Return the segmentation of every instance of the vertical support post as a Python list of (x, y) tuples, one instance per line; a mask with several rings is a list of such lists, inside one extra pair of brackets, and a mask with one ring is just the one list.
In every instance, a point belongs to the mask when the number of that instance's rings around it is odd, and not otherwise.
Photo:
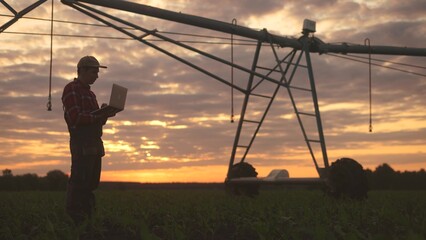
[[(314, 107), (315, 110), (316, 120), (318, 131), (323, 158), (325, 168), (329, 168), (329, 165), (326, 147), (322, 124), (319, 107), (318, 100), (315, 83), (313, 71), (312, 64), (310, 57), (309, 46), (310, 48), (310, 40), (307, 33), (306, 35), (306, 32), (303, 41), (303, 46), (305, 54), (306, 61), (308, 69), (308, 74), (311, 88)], [(319, 172), (318, 172), (321, 178), (323, 173)], [(317, 167), (317, 171), (319, 170)]]
[[(244, 102), (243, 103), (241, 112), (237, 129), (235, 137), (232, 151), (229, 164), (227, 176), (229, 177), (230, 170), (234, 164), (234, 162), (239, 141), (241, 133), (243, 123), (249, 99), (254, 78), (254, 74), (252, 72), (249, 77), (245, 94)], [(262, 47), (262, 42), (258, 41), (253, 61), (251, 71), (255, 72), (257, 65), (260, 53), (261, 45)]]

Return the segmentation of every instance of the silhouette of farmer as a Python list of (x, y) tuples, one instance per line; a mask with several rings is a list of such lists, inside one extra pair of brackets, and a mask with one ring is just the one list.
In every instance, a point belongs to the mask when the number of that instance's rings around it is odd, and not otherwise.
[(81, 223), (86, 219), (90, 218), (94, 210), (95, 204), (95, 197), (93, 192), (99, 185), (101, 169), (101, 158), (105, 155), (103, 143), (101, 138), (102, 134), (102, 128), (108, 118), (116, 114), (106, 113), (99, 115), (92, 114), (93, 111), (99, 109), (95, 94), (91, 91), (91, 86), (98, 78), (99, 68), (107, 68), (106, 66), (102, 66), (94, 56), (86, 56), (81, 58), (77, 65), (77, 77), (71, 82), (66, 85), (63, 91), (62, 99), (64, 111), (64, 116), (70, 135), (71, 169), (71, 173), (67, 188), (66, 211), (77, 225)]

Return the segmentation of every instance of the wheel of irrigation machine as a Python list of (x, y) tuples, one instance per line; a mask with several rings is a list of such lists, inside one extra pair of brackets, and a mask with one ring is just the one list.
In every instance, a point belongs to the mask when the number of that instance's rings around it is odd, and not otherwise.
[[(250, 197), (254, 197), (258, 195), (259, 193), (259, 189), (260, 185), (257, 183), (234, 183), (227, 181), (226, 183), (226, 187), (227, 191), (233, 194), (238, 195), (245, 195)], [(250, 164), (245, 162), (239, 162), (241, 163), (234, 164), (231, 168), (229, 174), (228, 179), (231, 179), (245, 177), (257, 177), (258, 173), (257, 173), (255, 168)]]
[(331, 195), (337, 198), (344, 197), (348, 197), (354, 199), (363, 199), (367, 198), (368, 184), (366, 175), (363, 168), (361, 164), (354, 160), (350, 158), (341, 158), (332, 163), (329, 169), (328, 176), (328, 183), (329, 191)]

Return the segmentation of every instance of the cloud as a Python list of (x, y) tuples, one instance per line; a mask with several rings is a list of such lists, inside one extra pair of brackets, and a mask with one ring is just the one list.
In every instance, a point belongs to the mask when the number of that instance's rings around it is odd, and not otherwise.
[[(157, 177), (159, 172), (172, 169), (186, 171), (202, 169), (207, 172), (209, 168), (224, 174), (215, 178), (218, 182), (225, 177), (244, 96), (238, 90), (234, 90), (234, 105), (235, 123), (230, 123), (231, 107), (231, 89), (224, 84), (135, 40), (89, 38), (80, 36), (97, 36), (123, 38), (127, 36), (110, 28), (93, 26), (96, 21), (62, 4), (55, 4), (55, 19), (82, 22), (87, 25), (54, 22), (54, 33), (61, 35), (77, 35), (81, 37), (54, 36), (52, 88), (53, 112), (46, 112), (50, 57), (50, 37), (14, 34), (9, 32), (28, 32), (49, 33), (49, 21), (23, 19), (0, 35), (0, 62), (3, 67), (0, 82), (0, 143), (7, 147), (0, 149), (0, 166), (11, 168), (16, 173), (34, 172), (44, 174), (51, 169), (69, 170), (68, 134), (63, 118), (61, 98), (63, 87), (76, 76), (76, 63), (81, 56), (94, 55), (109, 69), (101, 69), (100, 78), (92, 87), (100, 103), (108, 101), (112, 83), (116, 82), (129, 88), (126, 110), (107, 123), (104, 128), (104, 140), (108, 155), (104, 159), (104, 169), (112, 179), (112, 171), (127, 173), (139, 170), (145, 178), (150, 170)], [(426, 160), (421, 150), (425, 145), (425, 84), (424, 77), (372, 66), (373, 120), (373, 134), (368, 134), (369, 112), (368, 65), (328, 55), (311, 54), (319, 101), (330, 161), (343, 157), (353, 157), (370, 167), (386, 161), (403, 169), (419, 168)], [(422, 1), (412, 1), (408, 4), (390, 0), (372, 3), (368, 1), (235, 1), (222, 0), (213, 2), (201, 1), (142, 1), (153, 6), (228, 22), (237, 19), (238, 24), (256, 29), (267, 28), (269, 32), (287, 36), (299, 37), (304, 17), (317, 21), (316, 36), (326, 42), (346, 42), (364, 44), (364, 39), (368, 37), (373, 45), (424, 47), (425, 21)], [(298, 176), (315, 171), (286, 89), (281, 88), (247, 157), (248, 161), (264, 172), (269, 168), (287, 168)], [(99, 8), (149, 29), (158, 29), (160, 33), (183, 42), (196, 41), (188, 44), (226, 60), (231, 61), (230, 35), (134, 14)], [(197, 53), (191, 52), (149, 36), (144, 39), (194, 64), (204, 67), (221, 78), (230, 81), (231, 67), (216, 62)], [(243, 39), (237, 36), (234, 47), (234, 62), (250, 70), (254, 54), (255, 45), (241, 45)], [(246, 118), (259, 121), (268, 103), (266, 99), (252, 97)], [(309, 93), (292, 89), (299, 111), (313, 112), (311, 97)], [(423, 57), (389, 56), (373, 56), (380, 60), (421, 65)], [(276, 61), (270, 46), (263, 45), (259, 66), (272, 68)], [(306, 68), (299, 68), (293, 81), (294, 86), (309, 87)], [(315, 120), (304, 115), (303, 120), (309, 137), (318, 138)], [(234, 68), (234, 83), (242, 88), (246, 87), (249, 74)], [(242, 144), (248, 144), (256, 128), (254, 124), (244, 123), (242, 138)], [(50, 18), (50, 4), (44, 4), (27, 16)], [(264, 81), (255, 91), (259, 94), (271, 95), (276, 85)], [(388, 66), (404, 69), (409, 67), (386, 62), (377, 61)], [(277, 49), (279, 57), (284, 57), (290, 49)], [(27, 5), (20, 1), (15, 8), (22, 9)], [(408, 163), (404, 165), (403, 155), (409, 156)], [(280, 75), (275, 73), (270, 76), (279, 80)], [(420, 68), (408, 68), (419, 73)], [(192, 34), (211, 36), (201, 38)], [(131, 30), (138, 36), (143, 33)], [(245, 152), (240, 148), (239, 157)], [(219, 12), (216, 6), (223, 6)], [(182, 32), (187, 35), (175, 35)]]

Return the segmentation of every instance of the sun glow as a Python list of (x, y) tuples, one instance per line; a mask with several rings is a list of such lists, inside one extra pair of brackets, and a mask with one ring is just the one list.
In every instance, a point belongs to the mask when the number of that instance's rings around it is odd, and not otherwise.
[(157, 183), (164, 182), (223, 182), (226, 176), (227, 166), (216, 166), (194, 167), (184, 167), (176, 169), (175, 168), (167, 169), (150, 169), (136, 170), (114, 171), (102, 171), (102, 181), (122, 181), (145, 182)]

